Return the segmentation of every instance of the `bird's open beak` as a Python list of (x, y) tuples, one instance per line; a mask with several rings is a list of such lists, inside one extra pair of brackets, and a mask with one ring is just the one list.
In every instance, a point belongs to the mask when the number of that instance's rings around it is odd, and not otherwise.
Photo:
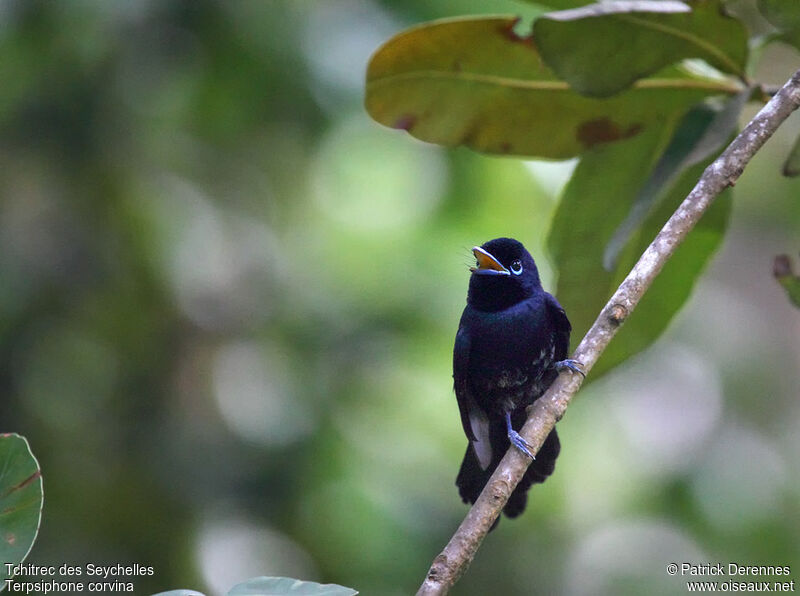
[(472, 251), (477, 261), (478, 267), (471, 267), (470, 271), (477, 274), (496, 275), (510, 275), (509, 270), (504, 267), (500, 262), (487, 251), (477, 246), (473, 247)]

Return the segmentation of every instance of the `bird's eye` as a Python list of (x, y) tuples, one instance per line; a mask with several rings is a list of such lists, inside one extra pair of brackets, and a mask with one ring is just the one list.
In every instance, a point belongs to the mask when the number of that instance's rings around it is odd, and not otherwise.
[(522, 272), (523, 268), (522, 264), (520, 260), (517, 260), (513, 261), (510, 267), (511, 272), (516, 275), (520, 275)]

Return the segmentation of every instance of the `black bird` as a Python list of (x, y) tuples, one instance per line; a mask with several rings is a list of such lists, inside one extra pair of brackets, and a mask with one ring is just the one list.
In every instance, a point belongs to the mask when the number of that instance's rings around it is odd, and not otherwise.
[[(461, 497), (465, 503), (474, 503), (511, 443), (532, 459), (527, 442), (515, 431), (525, 423), (527, 407), (540, 397), (564, 367), (583, 374), (578, 362), (566, 359), (571, 326), (563, 308), (553, 296), (543, 290), (534, 260), (521, 243), (511, 238), (498, 238), (472, 249), (477, 265), (472, 268), (466, 307), (461, 318), (454, 346), (454, 385), (464, 431), (469, 441), (456, 482)], [(529, 486), (542, 482), (552, 474), (561, 447), (555, 428), (550, 434), (504, 508), (504, 513), (513, 519), (525, 509)]]

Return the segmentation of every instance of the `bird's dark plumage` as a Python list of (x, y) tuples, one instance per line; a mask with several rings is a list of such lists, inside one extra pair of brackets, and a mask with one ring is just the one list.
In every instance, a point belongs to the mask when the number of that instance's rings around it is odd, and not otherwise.
[[(526, 452), (526, 444), (517, 433), (526, 419), (525, 408), (541, 396), (558, 374), (556, 364), (566, 360), (571, 327), (563, 309), (555, 298), (543, 290), (534, 260), (521, 243), (509, 238), (498, 238), (473, 249), (477, 262), (472, 270), (466, 307), (461, 318), (454, 349), (454, 385), (464, 431), (469, 441), (456, 482), (463, 502), (474, 503), (511, 442)], [(530, 485), (544, 481), (553, 471), (560, 448), (559, 440), (554, 428), (504, 508), (507, 517), (515, 517), (524, 510)]]

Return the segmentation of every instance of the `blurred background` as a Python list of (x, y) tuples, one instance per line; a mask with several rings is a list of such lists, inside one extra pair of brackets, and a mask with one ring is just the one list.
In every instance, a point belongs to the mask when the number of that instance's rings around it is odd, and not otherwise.
[[(40, 537), (27, 561), (41, 564), (132, 563), (154, 566), (154, 576), (136, 579), (136, 594), (190, 587), (214, 596), (255, 575), (284, 575), (351, 586), (368, 595), (411, 594), (466, 512), (453, 485), (465, 444), (451, 384), (451, 345), (466, 295), (471, 246), (500, 235), (517, 236), (537, 258), (547, 288), (555, 285), (543, 244), (555, 201), (575, 163), (529, 163), (428, 146), (371, 122), (362, 107), (364, 68), (376, 46), (405, 27), (432, 18), (482, 12), (524, 12), (527, 6), (509, 2), (340, 0), (322, 3), (231, 0), (0, 1), (0, 428), (26, 435), (43, 468), (45, 503)], [(491, 533), (455, 594), (684, 593), (681, 581), (666, 575), (666, 563), (683, 561), (788, 565), (800, 581), (800, 315), (770, 275), (773, 255), (800, 252), (800, 181), (780, 178), (780, 165), (800, 127), (796, 114), (757, 156), (737, 186), (731, 232), (690, 302), (655, 346), (583, 390), (559, 426), (563, 448), (554, 477), (533, 489), (527, 514)], [(800, 55), (786, 46), (769, 47), (758, 80), (779, 85), (800, 65)]]

